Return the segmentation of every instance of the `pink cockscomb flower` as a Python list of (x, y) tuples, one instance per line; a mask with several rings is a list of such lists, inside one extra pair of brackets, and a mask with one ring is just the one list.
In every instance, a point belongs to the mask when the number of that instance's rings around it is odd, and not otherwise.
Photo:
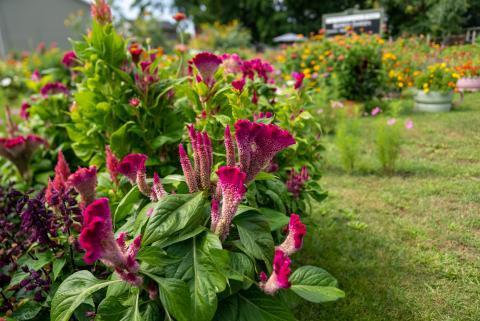
[(294, 79), (295, 80), (294, 89), (298, 89), (302, 87), (303, 81), (305, 77), (305, 74), (302, 72), (294, 72), (293, 71), (292, 76)]
[(64, 55), (62, 59), (62, 64), (67, 68), (69, 68), (75, 65), (75, 64), (77, 57), (74, 51), (67, 51)]
[[(201, 189), (206, 190), (210, 190), (210, 182), (211, 170), (213, 163), (212, 143), (207, 133), (198, 131), (194, 129), (193, 125), (187, 125), (188, 132), (193, 152), (194, 164), (194, 176), (195, 182), (191, 182), (189, 179), (189, 175), (183, 170), (190, 190), (195, 189), (194, 186)], [(190, 162), (187, 155), (182, 156), (184, 151), (179, 153), (181, 157), (180, 159), (182, 167), (187, 166), (184, 168), (188, 171)]]
[(21, 118), (25, 120), (27, 120), (29, 117), (29, 113), (28, 109), (32, 106), (30, 104), (24, 101), (21, 106), (20, 115)]
[(38, 83), (39, 81), (40, 83), (41, 76), (38, 70), (36, 70), (32, 73), (31, 77), (31, 81), (32, 79), (33, 81)]
[(139, 286), (143, 283), (142, 278), (137, 275), (139, 267), (136, 257), (141, 244), (141, 236), (137, 236), (132, 242), (128, 248), (125, 246), (126, 233), (120, 233), (119, 238), (115, 240), (112, 223), (111, 214), (107, 198), (101, 198), (91, 203), (83, 212), (83, 227), (79, 237), (80, 246), (86, 251), (84, 258), (85, 263), (90, 264), (94, 264), (97, 260), (101, 260), (104, 264), (115, 269), (122, 279), (134, 285)]
[(235, 124), (235, 136), (239, 153), (240, 169), (247, 174), (247, 182), (253, 180), (257, 174), (270, 164), (276, 154), (289, 146), (295, 144), (295, 140), (289, 132), (280, 128), (273, 124), (263, 124), (252, 122), (248, 120), (238, 120)]
[(63, 193), (67, 188), (68, 184), (68, 180), (71, 174), (71, 172), (68, 164), (63, 154), (63, 153), (61, 149), (58, 153), (56, 166), (55, 167), (55, 175), (53, 183), (54, 188), (60, 193)]
[(91, 4), (91, 6), (90, 10), (92, 18), (93, 18), (99, 23), (104, 25), (112, 22), (112, 17), (111, 10), (109, 6), (106, 2), (105, 0), (95, 0), (95, 2)]
[(390, 118), (389, 120), (388, 118), (387, 125), (392, 126), (396, 124), (396, 119), (394, 118)]
[(118, 172), (122, 174), (128, 178), (131, 184), (135, 184), (137, 176), (137, 172), (145, 166), (145, 163), (148, 158), (145, 154), (128, 154), (119, 163), (117, 168)]
[(106, 160), (106, 167), (111, 179), (115, 184), (116, 185), (118, 185), (118, 175), (120, 174), (118, 170), (119, 162), (118, 158), (117, 158), (111, 150), (110, 146), (106, 145), (108, 146), (105, 146)]
[(371, 112), (371, 116), (375, 116), (383, 111), (381, 109), (380, 107), (376, 107), (374, 108), (373, 108)]
[(306, 226), (301, 222), (300, 217), (296, 214), (292, 213), (290, 217), (290, 221), (288, 225), (288, 233), (287, 237), (284, 241), (277, 249), (280, 249), (288, 256), (297, 252), (302, 248), (303, 242), (303, 238), (306, 233)]
[(140, 101), (138, 98), (134, 97), (130, 99), (129, 102), (130, 106), (134, 107), (135, 108), (139, 106), (141, 102)]
[(97, 171), (96, 166), (93, 165), (88, 168), (78, 168), (76, 172), (70, 175), (68, 179), (68, 185), (74, 187), (75, 190), (80, 194), (82, 203), (81, 202), (82, 207), (85, 207), (95, 200), (97, 180)]
[(245, 85), (245, 80), (244, 78), (240, 78), (242, 79), (238, 79), (231, 82), (232, 86), (236, 91), (241, 92), (242, 92)]
[(282, 288), (286, 289), (290, 288), (289, 276), (291, 272), (290, 266), (291, 260), (282, 250), (278, 249), (275, 252), (273, 267), (273, 272), (271, 276), (267, 279), (267, 275), (263, 272), (261, 273), (260, 278), (260, 288), (266, 293), (270, 295), (274, 295), (278, 290)]
[(11, 138), (0, 138), (0, 156), (5, 158), (11, 162), (16, 166), (23, 178), (28, 178), (29, 172), (29, 162), (31, 158), (35, 152), (41, 145), (48, 146), (47, 141), (40, 137), (35, 135), (29, 135), (25, 136), (18, 136)]
[(251, 101), (254, 105), (257, 105), (258, 103), (258, 96), (256, 90), (254, 90), (253, 93)]
[(413, 122), (411, 119), (407, 119), (405, 123), (405, 128), (408, 130), (412, 129), (414, 127)]
[(167, 195), (167, 193), (164, 188), (159, 176), (157, 173), (158, 172), (154, 172), (153, 183), (152, 187), (151, 196), (150, 197), (152, 201), (157, 201), (161, 199), (163, 197)]
[(182, 144), (179, 145), (179, 150), (180, 162), (189, 191), (191, 193), (198, 191), (198, 188), (197, 179), (189, 158)]
[(236, 165), (236, 163), (235, 148), (230, 129), (229, 125), (227, 125), (224, 132), (224, 143), (226, 150), (226, 165), (231, 167)]
[(185, 14), (181, 12), (177, 12), (172, 18), (177, 22), (179, 22), (185, 20), (187, 18)]
[(296, 172), (294, 168), (290, 172), (289, 178), (286, 183), (287, 189), (289, 192), (293, 194), (296, 199), (298, 199), (300, 195), (300, 193), (304, 185), (309, 178), (308, 170), (304, 165), (300, 171), (301, 172)]
[(273, 113), (271, 112), (260, 112), (258, 113), (254, 113), (253, 116), (254, 121), (256, 121), (260, 119), (268, 118), (272, 118), (273, 117)]
[(222, 208), (220, 218), (219, 218), (214, 230), (216, 234), (220, 236), (222, 240), (225, 240), (229, 233), (231, 223), (240, 203), (243, 199), (246, 192), (245, 181), (246, 183), (246, 174), (236, 167), (224, 166), (219, 168), (217, 172), (218, 178), (218, 183), (220, 187), (222, 196)]
[(58, 82), (53, 82), (55, 83), (48, 83), (41, 88), (40, 92), (43, 97), (48, 97), (48, 95), (53, 94), (57, 94), (61, 93), (65, 95), (69, 95), (69, 91), (67, 87), (62, 83)]
[(212, 53), (207, 52), (203, 52), (196, 55), (192, 60), (193, 63), (198, 70), (202, 80), (208, 87), (212, 87), (215, 82), (214, 76), (219, 67), (223, 60), (218, 56)]
[(211, 230), (214, 231), (215, 231), (216, 228), (221, 216), (220, 211), (219, 205), (219, 201), (215, 199), (212, 199), (211, 210)]

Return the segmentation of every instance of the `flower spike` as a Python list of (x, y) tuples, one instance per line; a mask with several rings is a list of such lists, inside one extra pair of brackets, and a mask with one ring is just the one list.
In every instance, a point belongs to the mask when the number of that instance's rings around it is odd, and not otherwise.
[(226, 165), (229, 166), (235, 166), (236, 161), (235, 156), (235, 149), (234, 144), (230, 130), (230, 127), (227, 125), (225, 129), (224, 136), (224, 142), (226, 150)]
[(190, 161), (182, 144), (180, 144), (179, 147), (180, 162), (186, 181), (188, 187), (191, 194), (197, 191), (198, 191), (198, 187), (194, 172)]
[(282, 250), (278, 249), (275, 252), (272, 275), (267, 279), (267, 276), (263, 271), (260, 275), (260, 288), (266, 293), (270, 295), (274, 295), (279, 289), (284, 288), (290, 288), (291, 285), (288, 279), (291, 272), (290, 266), (291, 260)]
[(70, 175), (68, 179), (68, 185), (74, 187), (75, 190), (80, 194), (82, 202), (81, 204), (82, 208), (87, 206), (94, 201), (96, 192), (97, 178), (97, 172), (96, 168), (93, 164), (90, 168), (78, 168), (76, 172)]
[(289, 233), (287, 237), (283, 243), (276, 248), (283, 251), (287, 255), (291, 255), (297, 252), (302, 248), (303, 242), (303, 238), (306, 233), (306, 225), (300, 221), (300, 217), (296, 214), (292, 213), (290, 217), (288, 228)]

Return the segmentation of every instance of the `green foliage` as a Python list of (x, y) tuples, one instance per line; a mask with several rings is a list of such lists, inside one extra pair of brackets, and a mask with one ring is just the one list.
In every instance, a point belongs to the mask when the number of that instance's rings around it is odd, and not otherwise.
[(249, 31), (240, 25), (238, 21), (235, 20), (223, 25), (217, 22), (212, 25), (204, 23), (200, 25), (201, 32), (192, 39), (189, 46), (196, 49), (202, 50), (228, 52), (234, 52), (249, 46), (251, 38)]
[(402, 136), (401, 129), (394, 119), (390, 119), (389, 122), (395, 122), (392, 124), (387, 124), (384, 120), (377, 125), (376, 130), (375, 137), (376, 153), (378, 160), (382, 166), (384, 173), (389, 174), (394, 173), (395, 169), (395, 164), (397, 160), (399, 155), (402, 142)]
[(338, 125), (335, 139), (337, 148), (339, 152), (343, 167), (347, 172), (352, 173), (354, 169), (359, 156), (360, 140), (360, 125), (358, 121), (354, 120), (346, 119)]

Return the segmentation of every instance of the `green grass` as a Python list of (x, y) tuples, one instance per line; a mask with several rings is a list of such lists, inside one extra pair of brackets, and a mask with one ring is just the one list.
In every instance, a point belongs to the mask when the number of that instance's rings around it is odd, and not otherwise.
[(304, 250), (293, 259), (298, 263), (321, 266), (333, 274), (346, 294), (346, 298), (337, 302), (321, 305), (303, 303), (297, 310), (297, 315), (302, 321), (327, 320), (358, 321), (395, 320), (480, 321), (480, 94), (469, 94), (460, 109), (444, 114), (422, 114), (408, 113), (401, 116), (402, 121), (408, 117), (414, 121), (414, 129), (407, 132), (395, 176), (382, 176), (380, 165), (375, 157), (372, 132), (374, 119), (362, 118), (362, 153), (356, 170), (350, 176), (341, 169), (338, 153), (331, 137), (325, 140), (326, 149), (323, 185), (331, 195), (313, 214)]

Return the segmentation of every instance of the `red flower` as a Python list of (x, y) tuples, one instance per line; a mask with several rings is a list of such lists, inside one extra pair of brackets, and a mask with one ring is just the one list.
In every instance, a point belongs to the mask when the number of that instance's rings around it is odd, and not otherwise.
[(215, 81), (214, 77), (215, 73), (219, 67), (222, 62), (221, 58), (212, 53), (207, 52), (203, 52), (196, 55), (192, 60), (193, 63), (198, 70), (200, 74), (202, 80), (209, 88), (213, 85)]
[(130, 45), (129, 50), (131, 56), (134, 63), (138, 63), (140, 59), (140, 57), (143, 52), (143, 50), (139, 44), (135, 43), (134, 43)]
[(290, 217), (290, 221), (288, 227), (289, 233), (285, 241), (277, 248), (283, 251), (286, 255), (290, 255), (297, 252), (302, 248), (303, 242), (303, 238), (306, 233), (306, 226), (300, 221), (300, 217), (297, 215), (292, 213)]
[(35, 135), (30, 135), (26, 136), (19, 136), (12, 138), (0, 138), (0, 156), (6, 158), (16, 166), (23, 177), (27, 178), (29, 172), (28, 168), (29, 162), (35, 151), (42, 145), (48, 146), (47, 141), (40, 137)]
[(118, 165), (117, 169), (119, 173), (120, 173), (127, 177), (133, 185), (135, 183), (138, 171), (145, 168), (145, 163), (148, 158), (145, 154), (129, 154), (124, 157)]
[(97, 178), (97, 172), (96, 167), (93, 165), (88, 168), (78, 168), (76, 172), (70, 175), (68, 179), (68, 185), (73, 187), (80, 195), (82, 200), (81, 206), (84, 207), (88, 205), (94, 201), (96, 192)]
[(62, 62), (65, 67), (68, 68), (72, 67), (75, 63), (75, 61), (77, 58), (77, 57), (74, 51), (67, 51), (64, 55), (62, 59)]
[(241, 79), (235, 80), (231, 83), (233, 88), (238, 91), (241, 92), (242, 92), (245, 85), (245, 79), (243, 78)]
[(27, 120), (29, 118), (29, 114), (28, 109), (32, 106), (29, 103), (25, 102), (23, 102), (21, 106), (20, 117), (25, 120)]
[(292, 260), (281, 250), (277, 249), (275, 252), (273, 267), (273, 272), (270, 278), (266, 279), (267, 276), (263, 271), (260, 275), (260, 288), (266, 293), (272, 295), (276, 293), (279, 289), (284, 288), (290, 288), (291, 285), (288, 279), (291, 272), (290, 265)]
[(180, 12), (177, 13), (172, 17), (175, 21), (179, 22), (184, 20), (186, 19), (186, 15), (184, 13)]

